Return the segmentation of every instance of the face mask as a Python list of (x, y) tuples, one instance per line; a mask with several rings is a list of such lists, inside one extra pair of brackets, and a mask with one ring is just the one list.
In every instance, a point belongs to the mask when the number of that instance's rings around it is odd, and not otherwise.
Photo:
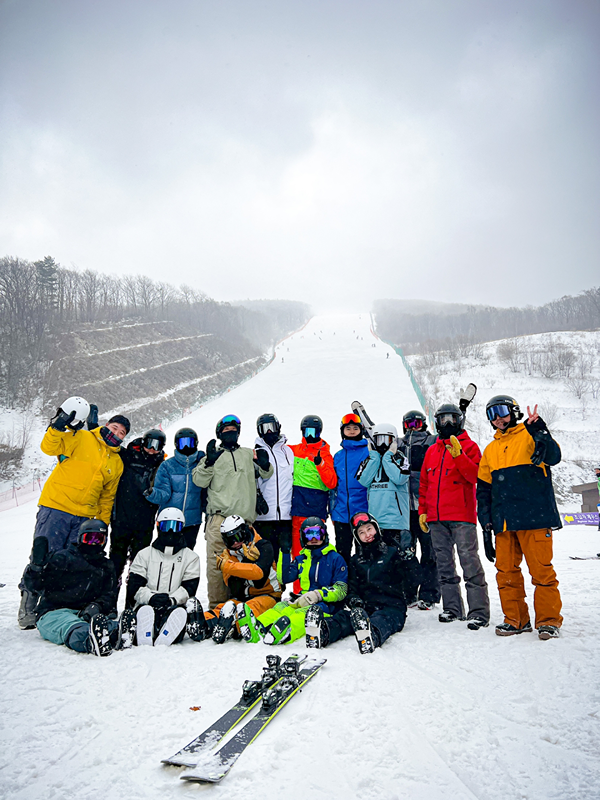
[(99, 556), (103, 554), (104, 549), (102, 545), (97, 545), (79, 544), (78, 547), (82, 555), (93, 556)]
[(100, 434), (103, 439), (108, 446), (112, 447), (116, 447), (122, 445), (122, 440), (107, 427), (103, 426), (100, 430)]
[(462, 432), (460, 426), (456, 424), (447, 424), (439, 427), (439, 434), (442, 439), (449, 439), (451, 435), (458, 436)]
[(166, 532), (159, 532), (157, 538), (163, 546), (175, 548), (181, 541), (183, 537), (182, 533), (178, 531), (171, 530)]
[(274, 445), (280, 438), (278, 434), (274, 432), (266, 432), (262, 437), (265, 442), (268, 446), (273, 447)]
[(239, 432), (235, 431), (226, 431), (221, 434), (221, 441), (224, 447), (230, 447), (236, 444), (238, 440), (239, 436)]

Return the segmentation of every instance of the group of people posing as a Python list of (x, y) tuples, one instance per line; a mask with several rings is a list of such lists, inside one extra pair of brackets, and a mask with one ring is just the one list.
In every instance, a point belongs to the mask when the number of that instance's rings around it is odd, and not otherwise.
[[(424, 413), (411, 410), (403, 416), (403, 436), (388, 422), (371, 426), (357, 413), (346, 414), (340, 421), (341, 448), (332, 456), (319, 416), (307, 415), (301, 421), (302, 442), (290, 446), (274, 413), (259, 416), (254, 448), (240, 447), (241, 420), (233, 414), (221, 418), (204, 453), (194, 430), (184, 427), (175, 434), (175, 455), (166, 459), (164, 432), (154, 429), (123, 447), (130, 421), (118, 414), (99, 427), (96, 409), (81, 398), (69, 398), (51, 420), (40, 449), (59, 460), (41, 493), (30, 561), (21, 580), (20, 627), (37, 628), (44, 639), (101, 656), (131, 645), (169, 645), (185, 637), (222, 643), (230, 638), (276, 645), (305, 637), (308, 647), (323, 647), (355, 634), (361, 653), (369, 653), (403, 628), (409, 606), (427, 612), (442, 600), (441, 623), (465, 621), (470, 631), (488, 627), (490, 616), (488, 589), (478, 551), (477, 516), (482, 528), (486, 558), (495, 563), (504, 621), (496, 626), (497, 635), (508, 636), (532, 631), (520, 565), (524, 555), (534, 584), (535, 627), (540, 639), (557, 638), (562, 621), (558, 583), (552, 564), (552, 530), (561, 527), (549, 469), (561, 460), (560, 449), (535, 408), (525, 418), (514, 398), (499, 394), (485, 408), (495, 436), (482, 453), (465, 429), (465, 408), (445, 403), (434, 413), (436, 435), (429, 433)], [(194, 548), (204, 518), (208, 608), (197, 599), (201, 561)], [(125, 611), (118, 615), (117, 598), (128, 559)], [(457, 551), (466, 589), (466, 609), (455, 564)], [(326, 522), (331, 516), (336, 544), (331, 544)]]

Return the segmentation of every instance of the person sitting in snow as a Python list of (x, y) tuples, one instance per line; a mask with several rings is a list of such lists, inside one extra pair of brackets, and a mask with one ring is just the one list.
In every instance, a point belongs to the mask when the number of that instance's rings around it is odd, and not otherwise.
[(170, 645), (183, 639), (186, 629), (190, 638), (201, 640), (203, 636), (203, 614), (201, 605), (195, 596), (200, 580), (200, 564), (198, 555), (187, 547), (184, 534), (185, 517), (179, 508), (165, 508), (157, 517), (157, 537), (150, 546), (139, 551), (131, 565), (127, 591), (127, 607), (135, 607), (137, 624), (136, 645)]

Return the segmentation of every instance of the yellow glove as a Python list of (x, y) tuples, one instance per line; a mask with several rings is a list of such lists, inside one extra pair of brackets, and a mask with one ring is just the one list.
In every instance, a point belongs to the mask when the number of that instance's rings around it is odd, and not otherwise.
[(419, 515), (419, 523), (420, 527), (423, 532), (429, 532), (429, 527), (427, 524), (427, 516), (426, 514), (423, 514)]
[(228, 550), (224, 549), (221, 554), (216, 554), (216, 565), (219, 570), (223, 571), (224, 566), (228, 561), (233, 560)]
[(255, 543), (251, 543), (250, 545), (242, 544), (242, 550), (243, 556), (248, 560), (252, 562), (257, 561), (260, 556), (259, 550)]
[(450, 444), (447, 444), (446, 447), (447, 451), (451, 454), (454, 459), (462, 453), (462, 447), (456, 436), (452, 435), (450, 438)]

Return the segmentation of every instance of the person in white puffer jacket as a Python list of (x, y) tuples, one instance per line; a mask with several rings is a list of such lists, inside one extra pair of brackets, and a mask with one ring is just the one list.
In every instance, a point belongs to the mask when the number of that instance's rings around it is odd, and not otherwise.
[(279, 541), (282, 533), (291, 532), (292, 525), (291, 510), (293, 479), (294, 453), (286, 443), (287, 439), (281, 432), (281, 426), (276, 416), (270, 413), (264, 413), (257, 420), (257, 430), (258, 436), (255, 442), (255, 449), (266, 451), (273, 469), (273, 474), (268, 480), (258, 477), (258, 487), (268, 507), (268, 511), (257, 516), (254, 526), (260, 537), (269, 541), (273, 547), (276, 563), (279, 555)]
[(199, 601), (195, 598), (200, 578), (200, 565), (199, 556), (186, 546), (184, 534), (185, 518), (181, 510), (176, 508), (165, 508), (157, 518), (157, 537), (151, 545), (139, 551), (131, 565), (127, 589), (126, 607), (135, 609), (137, 622), (136, 641), (138, 645), (168, 645), (182, 640), (187, 626), (189, 636), (195, 639), (195, 623), (204, 616)]

